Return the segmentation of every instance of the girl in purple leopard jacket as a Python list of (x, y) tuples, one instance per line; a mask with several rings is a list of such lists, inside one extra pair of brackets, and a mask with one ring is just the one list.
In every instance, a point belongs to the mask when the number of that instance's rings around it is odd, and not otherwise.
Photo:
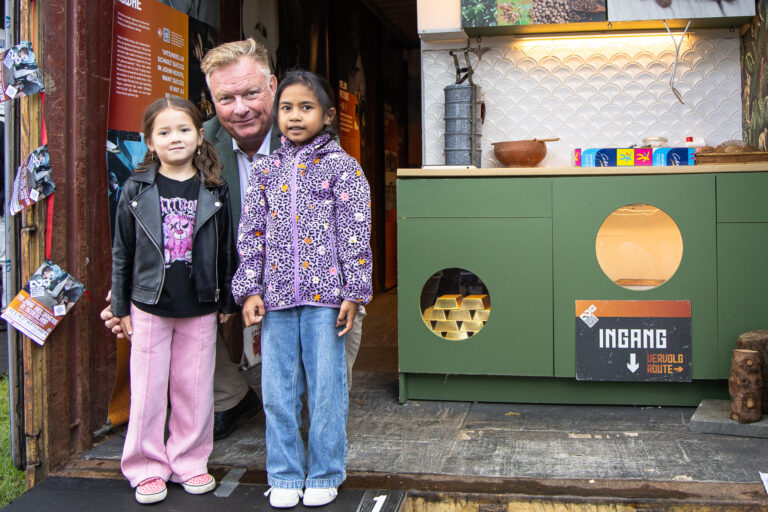
[[(239, 229), (237, 246), (241, 262), (232, 282), (233, 296), (242, 307), (246, 325), (262, 322), (262, 388), (266, 425), (267, 467), (270, 503), (274, 508), (291, 508), (303, 497), (304, 506), (320, 506), (335, 500), (338, 486), (344, 481), (347, 446), (346, 425), (348, 406), (344, 336), (350, 330), (359, 304), (367, 304), (372, 297), (370, 233), (371, 222), (369, 186), (358, 162), (344, 152), (334, 140), (332, 126), (335, 116), (332, 91), (326, 80), (308, 71), (289, 71), (276, 91), (273, 113), (283, 136), (281, 148), (255, 163), (248, 186)], [(310, 426), (306, 451), (300, 434), (302, 399), (306, 388)]]

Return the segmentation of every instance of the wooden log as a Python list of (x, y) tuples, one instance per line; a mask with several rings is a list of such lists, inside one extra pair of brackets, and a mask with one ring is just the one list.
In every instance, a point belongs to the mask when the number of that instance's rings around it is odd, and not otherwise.
[(762, 381), (763, 385), (762, 396), (762, 414), (768, 414), (768, 378), (768, 330), (754, 330), (740, 334), (737, 338), (736, 343), (737, 349), (755, 350), (760, 353)]
[(729, 377), (729, 392), (731, 397), (730, 412), (731, 419), (743, 423), (752, 423), (760, 420), (761, 416), (762, 382), (760, 357), (759, 352), (753, 350), (737, 349), (733, 351), (731, 371)]

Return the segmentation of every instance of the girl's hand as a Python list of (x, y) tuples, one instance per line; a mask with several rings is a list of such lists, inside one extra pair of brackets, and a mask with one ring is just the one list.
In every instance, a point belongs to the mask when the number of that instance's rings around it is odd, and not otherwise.
[(120, 317), (119, 322), (120, 327), (123, 334), (125, 338), (130, 339), (133, 333), (130, 315), (125, 315), (127, 316)]
[(338, 332), (338, 336), (341, 337), (351, 330), (353, 322), (358, 310), (358, 304), (352, 301), (344, 300), (341, 305), (338, 317), (337, 316), (336, 327), (346, 326), (342, 330)]
[(113, 315), (111, 309), (111, 289), (106, 296), (107, 305), (100, 313), (100, 317), (104, 322), (106, 327), (119, 339), (124, 339), (125, 337), (121, 330), (120, 323), (120, 318)]
[(243, 318), (246, 326), (250, 326), (260, 322), (265, 314), (265, 308), (262, 299), (259, 295), (252, 295), (247, 297), (243, 305)]
[(224, 324), (226, 323), (234, 317), (234, 313), (218, 313), (218, 320), (220, 324)]

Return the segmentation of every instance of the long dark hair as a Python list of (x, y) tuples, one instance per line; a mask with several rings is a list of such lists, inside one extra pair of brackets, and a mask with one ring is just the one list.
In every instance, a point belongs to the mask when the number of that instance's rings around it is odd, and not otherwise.
[[(168, 108), (180, 111), (188, 115), (193, 122), (195, 129), (199, 132), (203, 125), (202, 117), (197, 107), (190, 101), (182, 98), (170, 96), (156, 100), (146, 109), (142, 124), (145, 139), (150, 140), (155, 120), (160, 113)], [(194, 153), (192, 165), (202, 173), (205, 186), (218, 186), (224, 182), (221, 176), (221, 165), (215, 148), (208, 140), (204, 139), (199, 148), (199, 152)], [(159, 160), (155, 152), (147, 149), (143, 161), (136, 166), (135, 172), (143, 172), (159, 164)]]
[[(315, 73), (305, 70), (297, 69), (286, 72), (279, 84), (276, 91), (273, 109), (273, 120), (274, 126), (278, 126), (278, 120), (279, 104), (282, 93), (286, 87), (296, 84), (300, 84), (304, 85), (313, 92), (323, 110), (323, 114), (332, 114), (330, 110), (335, 109), (334, 95), (333, 91), (328, 81), (323, 77)], [(330, 125), (325, 125), (321, 133), (327, 133), (334, 137), (338, 134), (336, 128), (338, 121), (336, 115), (332, 115), (332, 119)]]

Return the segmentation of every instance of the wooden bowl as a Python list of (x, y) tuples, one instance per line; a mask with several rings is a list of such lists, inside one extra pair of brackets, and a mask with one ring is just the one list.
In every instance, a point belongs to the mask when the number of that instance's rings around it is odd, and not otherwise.
[(494, 147), (494, 155), (501, 164), (507, 167), (531, 167), (535, 166), (543, 160), (546, 155), (547, 150), (545, 142), (560, 139), (530, 139), (532, 140), (509, 141), (491, 143)]

